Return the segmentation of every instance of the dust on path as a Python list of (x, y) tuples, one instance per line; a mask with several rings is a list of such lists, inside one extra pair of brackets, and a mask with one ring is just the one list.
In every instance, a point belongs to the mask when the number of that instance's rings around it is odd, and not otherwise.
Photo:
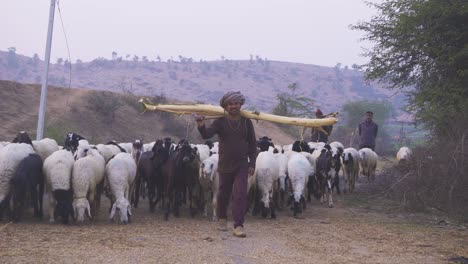
[(465, 228), (453, 226), (440, 227), (429, 217), (422, 221), (408, 220), (409, 215), (384, 211), (380, 206), (385, 204), (378, 201), (366, 203), (365, 196), (358, 194), (337, 196), (335, 208), (328, 208), (315, 201), (309, 204), (303, 219), (292, 218), (289, 210), (280, 211), (276, 220), (248, 216), (246, 223), (247, 238), (236, 238), (229, 232), (216, 231), (216, 223), (209, 221), (201, 216), (190, 218), (186, 210), (182, 210), (182, 216), (178, 218), (171, 217), (168, 222), (163, 221), (161, 211), (150, 214), (146, 207), (134, 209), (134, 222), (126, 226), (108, 222), (106, 214), (108, 204), (106, 200), (97, 222), (80, 226), (73, 225), (69, 226), (39, 222), (29, 218), (18, 224), (10, 224), (0, 231), (0, 263), (7, 263), (100, 263), (278, 263), (448, 263), (449, 257), (468, 256), (468, 233)]
[[(162, 212), (149, 213), (146, 200), (141, 201), (139, 208), (133, 210), (133, 222), (127, 226), (107, 221), (109, 204), (106, 198), (102, 198), (102, 207), (97, 222), (80, 226), (74, 225), (49, 224), (45, 219), (41, 222), (31, 218), (32, 213), (25, 213), (24, 222), (17, 224), (0, 223), (0, 263), (269, 263), (400, 263), (453, 263), (447, 259), (460, 256), (468, 257), (468, 231), (466, 227), (453, 225), (439, 225), (441, 217), (433, 215), (402, 213), (394, 203), (380, 196), (369, 196), (363, 192), (368, 183), (361, 177), (355, 194), (334, 195), (335, 207), (330, 209), (316, 201), (307, 204), (307, 209), (300, 220), (293, 217), (288, 208), (277, 213), (277, 220), (265, 219), (248, 215), (246, 221), (247, 238), (236, 238), (229, 232), (216, 231), (216, 224), (199, 215), (191, 219), (186, 208), (182, 210), (180, 218), (170, 217), (169, 221), (164, 221)], [(382, 161), (379, 169), (392, 165)]]

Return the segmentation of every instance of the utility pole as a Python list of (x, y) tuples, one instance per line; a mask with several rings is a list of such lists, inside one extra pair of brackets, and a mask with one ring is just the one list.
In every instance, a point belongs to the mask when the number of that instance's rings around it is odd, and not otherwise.
[(51, 49), (53, 29), (54, 20), (55, 4), (56, 0), (51, 0), (49, 18), (48, 30), (46, 46), (45, 57), (45, 70), (41, 90), (41, 94), (39, 112), (38, 120), (37, 133), (36, 140), (41, 140), (43, 137), (45, 119), (46, 101), (47, 97), (48, 79), (48, 75), (50, 60)]

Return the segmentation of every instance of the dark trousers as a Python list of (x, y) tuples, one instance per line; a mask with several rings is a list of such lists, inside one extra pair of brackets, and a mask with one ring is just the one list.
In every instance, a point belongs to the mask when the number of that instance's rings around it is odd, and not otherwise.
[(247, 208), (247, 195), (248, 173), (248, 163), (244, 162), (238, 171), (231, 173), (219, 173), (219, 185), (217, 213), (220, 219), (227, 219), (227, 212), (230, 198), (232, 192), (232, 215), (234, 224), (234, 228), (241, 226), (243, 227), (244, 222), (244, 218)]

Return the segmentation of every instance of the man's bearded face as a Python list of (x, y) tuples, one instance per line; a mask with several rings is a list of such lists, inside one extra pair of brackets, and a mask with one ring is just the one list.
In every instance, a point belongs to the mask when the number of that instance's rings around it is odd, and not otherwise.
[(236, 115), (240, 114), (241, 104), (240, 102), (231, 102), (226, 105), (226, 111), (231, 115)]

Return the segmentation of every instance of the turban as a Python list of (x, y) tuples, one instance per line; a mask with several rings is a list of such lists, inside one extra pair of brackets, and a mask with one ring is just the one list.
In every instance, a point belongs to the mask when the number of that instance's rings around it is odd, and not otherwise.
[(245, 102), (245, 98), (244, 95), (241, 94), (240, 91), (234, 92), (235, 91), (230, 91), (226, 93), (225, 93), (223, 97), (220, 99), (220, 103), (221, 107), (225, 108), (229, 103), (234, 103), (239, 102), (242, 106)]

